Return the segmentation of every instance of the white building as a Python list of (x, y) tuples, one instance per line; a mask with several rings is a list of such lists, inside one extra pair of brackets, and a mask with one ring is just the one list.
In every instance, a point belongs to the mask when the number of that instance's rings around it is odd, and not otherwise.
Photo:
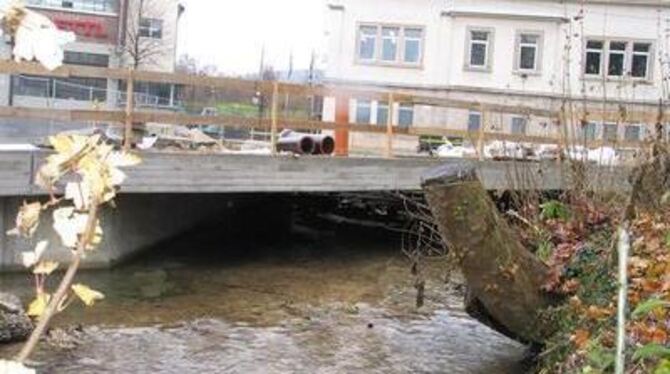
[[(179, 18), (184, 9), (177, 0), (27, 0), (26, 5), (31, 9), (46, 15), (61, 29), (72, 31), (77, 35), (77, 41), (65, 47), (65, 64), (105, 67), (124, 67), (135, 66), (143, 70), (170, 72), (174, 71), (176, 63), (177, 31)], [(125, 82), (96, 78), (50, 78), (21, 75), (0, 79), (0, 91), (5, 105), (29, 107), (78, 108), (104, 107), (113, 108), (125, 103)], [(135, 87), (137, 105), (170, 109), (175, 107), (177, 94), (175, 85), (143, 82), (136, 82)], [(4, 56), (10, 56), (10, 44), (4, 44)]]
[[(558, 112), (564, 102), (587, 108), (588, 113), (598, 110), (657, 113), (660, 99), (669, 98), (663, 78), (668, 76), (667, 60), (670, 7), (669, 2), (636, 0), (623, 1), (493, 0), (327, 0), (327, 62), (325, 79), (328, 83), (379, 89), (393, 89), (421, 95), (510, 106), (522, 106)], [(484, 126), (484, 130), (552, 137), (560, 130), (556, 118), (516, 113), (503, 113), (484, 116), (477, 110), (400, 103), (393, 110), (398, 126), (435, 127), (475, 131)], [(653, 131), (652, 123), (603, 122), (601, 118), (571, 131), (590, 140), (637, 140)], [(350, 121), (384, 125), (388, 114), (388, 105), (374, 101), (352, 98), (350, 104)], [(323, 119), (334, 120), (334, 110), (332, 100), (326, 100)], [(371, 136), (355, 135), (371, 141)], [(404, 146), (414, 146), (408, 138)], [(352, 136), (352, 143), (359, 141)]]

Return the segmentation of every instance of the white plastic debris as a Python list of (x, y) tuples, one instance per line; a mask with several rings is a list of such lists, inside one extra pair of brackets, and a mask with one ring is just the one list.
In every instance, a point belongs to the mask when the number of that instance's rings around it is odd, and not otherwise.
[(146, 136), (142, 138), (141, 142), (137, 143), (136, 147), (141, 150), (147, 150), (153, 148), (156, 143), (158, 140), (158, 136), (156, 135), (152, 135), (150, 136)]
[(15, 43), (13, 53), (15, 61), (19, 62), (23, 60), (28, 61), (36, 60), (49, 70), (54, 70), (63, 64), (63, 56), (64, 58), (63, 46), (68, 43), (74, 42), (76, 38), (74, 33), (59, 30), (56, 26), (50, 19), (43, 15), (25, 8), (13, 1), (7, 8), (2, 11), (3, 18), (9, 15), (18, 18), (13, 21), (18, 23), (14, 37)]
[(474, 147), (466, 145), (457, 146), (447, 141), (446, 143), (438, 147), (435, 152), (438, 157), (447, 158), (467, 158), (476, 156), (476, 151)]
[(610, 147), (601, 147), (592, 150), (588, 150), (587, 158), (589, 162), (595, 163), (599, 165), (606, 166), (619, 165), (619, 156), (617, 152), (614, 148)]
[(570, 146), (564, 150), (565, 156), (569, 159), (579, 161), (586, 161), (588, 158), (588, 151), (585, 147), (578, 145), (573, 145), (571, 146)]
[(558, 145), (554, 144), (537, 144), (534, 148), (535, 155), (537, 159), (542, 160), (557, 160), (560, 155), (560, 149)]
[(4, 360), (0, 360), (0, 374), (34, 374), (37, 372), (33, 369), (31, 369), (18, 362)]
[(524, 147), (520, 144), (514, 142), (502, 141), (496, 140), (484, 146), (484, 154), (486, 158), (498, 158), (519, 159), (523, 159), (525, 155)]

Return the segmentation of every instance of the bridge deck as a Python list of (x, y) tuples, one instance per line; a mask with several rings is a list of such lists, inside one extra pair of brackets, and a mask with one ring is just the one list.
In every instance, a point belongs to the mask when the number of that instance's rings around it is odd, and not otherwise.
[[(144, 153), (142, 165), (127, 170), (129, 178), (123, 188), (124, 193), (218, 193), (277, 192), (343, 192), (368, 191), (419, 190), (421, 175), (430, 168), (445, 163), (474, 162), (477, 166), (481, 177), (486, 187), (493, 190), (511, 188), (560, 189), (565, 187), (570, 175), (556, 162), (532, 163), (489, 161), (467, 161), (454, 159), (412, 158), (383, 159), (375, 158), (288, 157), (284, 156), (238, 155), (223, 154), (218, 155), (191, 153)], [(45, 193), (33, 184), (33, 175), (42, 163), (47, 153), (42, 151), (0, 151), (0, 196), (38, 195)], [(593, 188), (616, 189), (628, 189), (627, 169), (590, 167), (587, 177)]]

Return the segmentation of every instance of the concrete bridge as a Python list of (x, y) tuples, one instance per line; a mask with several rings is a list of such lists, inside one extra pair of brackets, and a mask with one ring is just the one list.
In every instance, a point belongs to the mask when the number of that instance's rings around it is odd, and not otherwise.
[[(287, 216), (291, 211), (273, 198), (277, 194), (297, 193), (411, 191), (420, 189), (421, 175), (432, 167), (449, 162), (475, 162), (486, 187), (492, 190), (515, 189), (559, 190), (569, 186), (571, 173), (555, 162), (537, 163), (482, 161), (466, 161), (458, 159), (412, 158), (381, 159), (377, 158), (292, 157), (284, 156), (274, 157), (258, 155), (178, 153), (142, 153), (143, 164), (127, 171), (129, 177), (117, 202), (118, 209), (108, 209), (104, 212), (103, 223), (105, 238), (102, 248), (85, 260), (88, 267), (108, 267), (140, 250), (169, 239), (206, 220), (218, 220), (222, 227), (252, 225), (280, 225), (291, 220), (264, 221), (284, 210)], [(7, 237), (4, 233), (13, 226), (17, 210), (22, 201), (39, 198), (46, 193), (33, 184), (34, 175), (48, 153), (43, 151), (0, 152), (0, 269), (12, 269), (20, 266), (21, 252), (32, 248), (36, 242)], [(587, 179), (595, 189), (627, 189), (627, 171), (623, 169), (588, 167)], [(50, 217), (45, 217), (36, 238), (50, 238), (52, 243), (58, 243), (51, 230)], [(50, 258), (66, 263), (70, 254), (62, 248), (50, 251)], [(242, 213), (250, 211), (255, 213), (250, 216)]]

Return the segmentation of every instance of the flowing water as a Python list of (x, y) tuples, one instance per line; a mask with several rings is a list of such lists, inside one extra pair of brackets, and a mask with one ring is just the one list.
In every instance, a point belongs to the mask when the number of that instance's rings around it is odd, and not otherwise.
[[(352, 235), (345, 240), (325, 239), (254, 248), (241, 246), (233, 255), (229, 249), (213, 250), (187, 239), (153, 251), (146, 256), (114, 270), (81, 273), (78, 280), (104, 292), (107, 298), (89, 310), (75, 303), (55, 320), (56, 327), (83, 325), (83, 332), (77, 332), (77, 346), (65, 348), (43, 343), (33, 357), (41, 372), (48, 373), (475, 373), (519, 373), (524, 348), (466, 317), (457, 292), (446, 286), (440, 263), (429, 267), (425, 306), (417, 310), (408, 264), (394, 243)], [(30, 278), (23, 273), (0, 278), (0, 288), (19, 294), (27, 301), (30, 297)], [(7, 357), (17, 350), (16, 346), (0, 348), (0, 357)]]

